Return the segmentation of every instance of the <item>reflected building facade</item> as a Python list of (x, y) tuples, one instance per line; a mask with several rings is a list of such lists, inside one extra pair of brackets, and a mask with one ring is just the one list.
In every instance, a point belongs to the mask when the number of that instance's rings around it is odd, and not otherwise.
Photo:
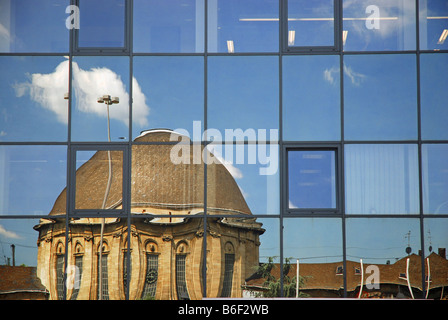
[[(70, 299), (126, 299), (126, 286), (129, 286), (129, 299), (201, 299), (203, 295), (203, 272), (205, 267), (207, 274), (207, 291), (218, 297), (242, 297), (241, 286), (246, 278), (251, 275), (259, 260), (260, 236), (264, 231), (251, 213), (235, 181), (223, 164), (217, 163), (210, 165), (207, 172), (213, 180), (208, 191), (217, 197), (208, 209), (211, 214), (204, 227), (204, 221), (197, 217), (204, 213), (203, 164), (174, 164), (170, 157), (171, 149), (158, 146), (137, 145), (133, 148), (131, 181), (132, 195), (131, 210), (137, 216), (129, 222), (122, 218), (81, 218), (70, 219), (67, 240), (65, 231), (66, 189), (59, 195), (48, 218), (42, 220), (35, 228), (39, 232), (38, 245), (38, 276), (49, 290), (51, 299), (63, 298), (63, 272), (64, 258), (68, 258), (67, 265), (71, 267), (71, 282), (66, 297)], [(108, 179), (108, 162), (107, 151), (99, 151), (76, 171), (76, 193), (77, 209), (101, 208)], [(120, 183), (123, 164), (120, 156), (111, 151), (112, 175), (110, 192), (105, 202), (107, 208), (120, 208), (122, 204)], [(135, 142), (167, 142), (172, 135), (177, 139), (178, 133), (166, 130), (145, 131)], [(199, 147), (185, 156), (193, 160), (195, 151), (212, 156), (207, 150)], [(207, 260), (204, 266), (204, 240), (207, 244)], [(99, 253), (101, 240), (103, 251), (101, 257)], [(232, 215), (247, 215), (233, 219)], [(99, 260), (102, 259), (101, 272)], [(102, 289), (102, 297), (98, 296)]]

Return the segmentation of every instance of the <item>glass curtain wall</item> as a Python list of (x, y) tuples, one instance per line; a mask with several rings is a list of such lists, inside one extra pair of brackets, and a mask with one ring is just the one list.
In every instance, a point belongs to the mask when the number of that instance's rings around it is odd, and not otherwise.
[(0, 292), (0, 298), (70, 300), (165, 300), (172, 299), (292, 297), (446, 299), (448, 292), (448, 196), (447, 74), (448, 60), (448, 6), (445, 0), (370, 1), (328, 0), (313, 1), (285, 0), (62, 0), (22, 1), (0, 0), (0, 243), (0, 273), (30, 279), (31, 287), (16, 281)]

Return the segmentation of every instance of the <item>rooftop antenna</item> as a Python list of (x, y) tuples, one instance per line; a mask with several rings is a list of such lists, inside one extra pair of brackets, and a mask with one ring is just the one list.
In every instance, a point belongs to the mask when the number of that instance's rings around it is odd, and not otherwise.
[(408, 240), (408, 246), (406, 248), (406, 250), (405, 250), (408, 255), (412, 252), (412, 248), (410, 246), (410, 238), (411, 232), (409, 229), (408, 234), (407, 232), (405, 236)]

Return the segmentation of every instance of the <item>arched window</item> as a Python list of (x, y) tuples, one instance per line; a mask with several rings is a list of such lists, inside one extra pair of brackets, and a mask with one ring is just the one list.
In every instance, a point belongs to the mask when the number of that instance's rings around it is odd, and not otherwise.
[(64, 298), (64, 274), (65, 252), (65, 246), (62, 242), (58, 242), (56, 246), (56, 278), (57, 284), (56, 282), (57, 296), (58, 300), (63, 300)]
[(221, 294), (221, 297), (230, 297), (232, 292), (233, 275), (234, 271), (235, 253), (234, 247), (232, 243), (228, 242), (225, 245), (225, 251), (224, 256), (225, 254), (224, 267), (224, 273), (223, 286)]
[(99, 251), (100, 249), (98, 245), (98, 300), (109, 300), (108, 285), (108, 256), (109, 250), (106, 242), (103, 242), (101, 260), (101, 269), (100, 266), (100, 258)]
[(80, 288), (81, 282), (83, 263), (84, 247), (80, 244), (82, 243), (77, 242), (75, 246), (74, 254), (75, 264), (74, 276), (73, 289), (71, 297), (71, 300), (76, 300), (78, 296)]
[(186, 266), (187, 248), (188, 248), (186, 243), (182, 242), (177, 246), (176, 255), (176, 283), (177, 295), (179, 300), (188, 300), (189, 296), (187, 288), (186, 277)]
[(158, 256), (159, 256), (157, 243), (153, 242), (154, 241), (149, 241), (146, 245), (145, 249), (146, 253), (146, 273), (144, 287), (142, 294), (142, 299), (150, 299), (155, 297), (157, 287), (158, 273)]

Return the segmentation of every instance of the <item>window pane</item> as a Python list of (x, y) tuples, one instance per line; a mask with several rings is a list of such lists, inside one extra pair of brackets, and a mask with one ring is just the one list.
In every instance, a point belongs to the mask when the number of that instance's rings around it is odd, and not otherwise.
[(417, 105), (416, 66), (415, 55), (358, 55), (344, 57), (344, 114), (345, 138), (349, 140), (398, 140), (417, 139)]
[(135, 81), (139, 86), (133, 86), (133, 134), (134, 138), (140, 135), (143, 130), (162, 128), (173, 130), (180, 128), (187, 131), (191, 140), (202, 140), (204, 113), (204, 84), (203, 57), (134, 57), (133, 65)]
[(334, 0), (321, 0), (317, 1), (297, 0), (288, 0), (288, 47), (301, 46), (309, 47), (314, 46), (335, 46), (334, 39), (335, 36), (334, 31)]
[[(2, 285), (2, 299), (9, 300), (45, 300), (50, 298), (48, 293), (46, 280), (38, 271), (38, 247), (36, 243), (39, 234), (32, 228), (39, 224), (39, 219), (0, 219), (0, 240), (2, 251), (0, 258), (0, 277)], [(55, 264), (56, 266), (56, 259), (54, 259)], [(28, 289), (33, 288), (33, 290)]]
[(322, 150), (292, 150), (288, 152), (288, 188), (289, 198), (288, 209), (294, 209), (321, 208), (336, 208), (336, 151)]
[(53, 204), (66, 182), (66, 158), (67, 154), (66, 147), (62, 146), (0, 146), (0, 215), (47, 215), (52, 209)]
[[(342, 228), (340, 219), (306, 218), (289, 218), (284, 220), (283, 243), (283, 256), (288, 257), (290, 265), (290, 269), (287, 275), (291, 278), (299, 276), (299, 297), (306, 298), (326, 297), (327, 298), (338, 298), (342, 297), (340, 290), (342, 290), (344, 277), (343, 272)], [(296, 297), (296, 285), (289, 288), (290, 296)]]
[(133, 32), (134, 42), (133, 48), (134, 52), (204, 52), (204, 0), (138, 0), (134, 0), (133, 8), (134, 8)]
[(375, 51), (416, 50), (416, 24), (415, 20), (416, 12), (414, 1), (393, 0), (387, 1), (376, 0), (370, 1), (355, 1), (343, 0), (343, 36), (344, 50), (349, 51)]
[[(371, 297), (382, 298), (420, 298), (422, 282), (421, 263), (421, 257), (419, 252), (421, 247), (419, 219), (372, 219), (347, 219), (346, 224), (347, 236), (347, 290), (350, 297), (358, 298), (360, 289), (359, 285), (361, 281), (361, 262), (363, 267), (364, 279), (364, 286), (360, 297), (367, 298)], [(412, 295), (409, 289), (409, 285), (412, 289)]]
[(79, 6), (80, 16), (80, 26), (78, 34), (78, 47), (125, 47), (125, 28), (126, 10), (126, 0), (80, 0)]
[(65, 12), (65, 8), (70, 5), (70, 0), (43, 0), (39, 1), (31, 0), (14, 1), (8, 0), (0, 0), (0, 52), (68, 52), (69, 48), (69, 29), (66, 28), (65, 20), (69, 17)]
[(448, 85), (448, 77), (447, 73), (443, 67), (448, 65), (448, 54), (424, 54), (420, 55), (421, 75), (421, 105), (422, 139), (448, 139), (448, 130), (446, 130), (448, 119), (448, 110), (447, 106), (448, 96), (448, 92), (446, 89)]
[(284, 56), (283, 62), (283, 140), (293, 140), (310, 141), (317, 140), (328, 141), (340, 139), (340, 79), (339, 56)]
[(429, 299), (447, 299), (448, 292), (446, 292), (447, 286), (446, 280), (448, 273), (447, 249), (448, 247), (448, 219), (424, 219), (425, 233), (425, 265), (425, 281), (426, 289), (429, 290), (427, 297)]
[(418, 162), (417, 145), (400, 145), (390, 144), (380, 145), (371, 144), (367, 145), (345, 145), (345, 178), (346, 212), (352, 214), (419, 214), (419, 199)]
[(247, 0), (243, 1), (235, 0), (212, 0), (208, 2), (208, 52), (226, 52), (230, 53), (239, 52), (276, 52), (279, 50), (278, 34), (279, 16), (278, 11), (279, 5), (277, 0)]
[[(73, 70), (72, 92), (74, 93), (72, 107), (72, 140), (81, 141), (108, 141), (108, 135), (110, 130), (110, 137), (111, 141), (120, 141), (129, 139), (129, 59), (126, 57), (102, 57), (77, 57), (72, 66)], [(133, 79), (134, 91), (134, 95), (140, 97), (136, 104), (136, 109), (140, 110), (141, 115), (147, 115), (150, 108), (146, 105), (144, 96), (139, 90), (139, 85), (137, 80)], [(104, 103), (98, 103), (98, 98), (104, 95), (119, 98), (119, 104), (112, 104), (109, 108), (109, 116), (107, 112), (108, 106)], [(108, 120), (110, 123), (110, 128), (108, 131)]]
[[(234, 218), (230, 217), (222, 218), (207, 218), (207, 246), (206, 261), (207, 283), (207, 297), (213, 298), (225, 295), (231, 298), (280, 297), (280, 286), (272, 285), (280, 283), (278, 275), (280, 268), (278, 257), (280, 253), (279, 246), (278, 219)], [(195, 288), (195, 277), (187, 277), (188, 288)], [(268, 277), (268, 271), (273, 271), (270, 275), (276, 278)], [(231, 263), (233, 255), (233, 265)], [(272, 268), (269, 270), (268, 265)]]
[(424, 213), (433, 214), (448, 214), (448, 144), (423, 144), (422, 148), (423, 194), (423, 205)]
[[(277, 139), (269, 129), (275, 129), (273, 133), (278, 133), (279, 106), (278, 67), (278, 58), (266, 56), (250, 57), (235, 56), (231, 57), (210, 57), (208, 63), (208, 129), (217, 129), (225, 140), (256, 140)], [(240, 129), (249, 136), (241, 137), (236, 133), (236, 129)]]
[(0, 79), (0, 94), (1, 98), (0, 111), (0, 141), (67, 141), (68, 105), (68, 100), (64, 100), (64, 96), (68, 91), (68, 83), (69, 61), (62, 57), (13, 57), (1, 56), (0, 61), (1, 68)]
[[(188, 140), (183, 140), (176, 145), (145, 144), (134, 145), (132, 149), (131, 204), (131, 212), (135, 214), (158, 215), (166, 215), (171, 217), (155, 218), (152, 222), (163, 223), (182, 222), (186, 219), (182, 217), (177, 218), (176, 215), (190, 215), (203, 214), (204, 210), (204, 164), (202, 160), (202, 149), (200, 144), (191, 145)], [(147, 132), (134, 141), (140, 143), (151, 142), (161, 143), (169, 141), (171, 132), (155, 130)], [(173, 133), (178, 138), (179, 134)]]
[(448, 49), (448, 43), (447, 39), (448, 33), (448, 3), (444, 0), (419, 0), (419, 22), (420, 32), (419, 36), (420, 42), (420, 49), (423, 50), (436, 50), (435, 51)]
[(279, 148), (277, 144), (264, 144), (231, 145), (210, 144), (206, 147), (210, 152), (207, 156), (207, 199), (208, 213), (215, 214), (249, 213), (254, 214), (279, 214), (279, 153)]
[(92, 155), (92, 151), (76, 151), (76, 166), (77, 164), (75, 191), (76, 195), (75, 202), (75, 209), (122, 209), (123, 193), (122, 189), (123, 185), (123, 151), (116, 151), (105, 150), (96, 152)]

